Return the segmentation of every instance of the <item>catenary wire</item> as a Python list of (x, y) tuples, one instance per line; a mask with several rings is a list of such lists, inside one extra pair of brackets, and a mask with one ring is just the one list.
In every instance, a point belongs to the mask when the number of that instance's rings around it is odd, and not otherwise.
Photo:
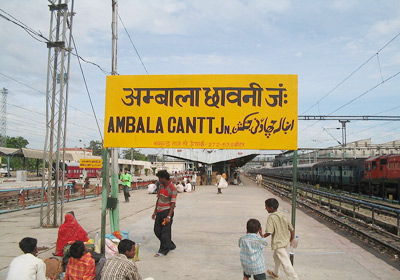
[[(30, 86), (25, 83), (18, 80), (5, 74), (0, 72), (0, 76), (1, 75), (12, 80), (17, 83), (27, 87), (35, 91), (44, 96), (46, 96), (46, 93), (37, 89), (34, 88)], [(68, 105), (68, 107), (94, 118), (95, 117), (91, 114), (85, 111), (79, 109), (71, 105)], [(98, 120), (103, 121), (101, 118)]]
[(146, 73), (149, 74), (149, 73), (139, 53), (136, 47), (131, 38), (130, 33), (129, 35), (128, 31), (125, 26), (119, 13), (118, 12), (118, 16), (128, 37), (138, 57)]
[(79, 65), (82, 76), (85, 86), (88, 96), (91, 106), (95, 120), (97, 125), (98, 131), (100, 135), (101, 140), (103, 141), (103, 137), (102, 134), (98, 121), (97, 117), (92, 100), (88, 87), (86, 80), (86, 78), (80, 61), (77, 48), (75, 42), (74, 38), (75, 37), (71, 36), (75, 51), (76, 52)]
[(400, 32), (399, 32), (389, 41), (382, 47), (373, 55), (364, 62), (358, 67), (350, 74), (344, 79), (335, 86), (328, 92), (316, 102), (312, 105), (306, 110), (301, 114), (303, 114), (307, 113), (310, 110), (316, 105), (318, 104), (335, 90), (349, 79), (357, 72), (363, 67), (376, 56), (391, 43), (395, 40), (400, 36)]
[[(0, 14), (0, 17), (20, 27), (26, 32), (33, 38), (38, 41), (44, 43), (49, 43), (51, 42), (48, 38), (44, 37), (41, 33), (37, 32), (11, 15), (0, 8), (0, 11), (4, 13), (13, 18), (14, 19), (11, 19), (6, 16)], [(109, 71), (104, 69), (104, 68), (97, 64), (91, 61), (87, 60), (82, 57), (78, 57), (80, 59), (86, 63), (95, 66), (106, 75), (110, 75), (112, 73)], [(64, 50), (70, 53), (74, 56), (78, 56), (75, 54), (70, 50), (66, 48), (61, 48)], [(41, 40), (36, 37), (38, 37), (44, 40)]]

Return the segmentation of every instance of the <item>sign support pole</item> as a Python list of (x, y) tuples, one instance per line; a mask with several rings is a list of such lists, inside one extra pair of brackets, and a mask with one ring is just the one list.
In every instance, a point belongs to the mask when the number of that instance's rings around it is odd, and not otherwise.
[[(299, 151), (295, 150), (293, 152), (293, 180), (292, 199), (292, 209), (291, 222), (295, 230), (296, 214), (296, 208), (297, 188), (297, 166), (298, 156), (298, 152)], [(294, 254), (290, 254), (290, 259), (293, 266), (294, 263)]]
[[(110, 211), (110, 220), (111, 232), (118, 231), (119, 229), (119, 212), (118, 189), (118, 151), (116, 148), (112, 148), (111, 151), (111, 197), (115, 198), (117, 199), (116, 208), (111, 210)], [(117, 24), (118, 18), (118, 5), (117, 0), (112, 0), (112, 75), (117, 75), (117, 44), (118, 34)]]
[[(103, 159), (102, 178), (102, 202), (101, 223), (101, 252), (104, 256), (105, 252), (105, 239), (106, 231), (107, 201), (109, 193), (109, 179), (108, 168), (109, 166), (108, 153), (107, 149), (103, 149), (102, 154)], [(95, 246), (97, 245), (96, 243)]]

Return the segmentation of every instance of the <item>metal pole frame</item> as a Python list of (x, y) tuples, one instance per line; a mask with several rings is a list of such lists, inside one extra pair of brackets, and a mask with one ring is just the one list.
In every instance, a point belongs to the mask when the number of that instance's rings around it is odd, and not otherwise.
[[(70, 60), (70, 50), (72, 34), (73, 0), (53, 0), (49, 6), (51, 13), (48, 49), (48, 65), (46, 95), (46, 135), (43, 156), (40, 220), (40, 226), (51, 226), (56, 227), (63, 221), (64, 180), (65, 176), (65, 154), (66, 132), (66, 126), (68, 99), (68, 87)], [(46, 213), (44, 213), (44, 195), (45, 191), (47, 192)], [(59, 188), (61, 187), (61, 194), (59, 198)], [(48, 179), (45, 178), (47, 169), (48, 175)], [(52, 178), (54, 172), (54, 187)], [(71, 4), (71, 9), (69, 10), (68, 4)], [(46, 169), (46, 162), (48, 162), (48, 166)], [(62, 162), (62, 166), (60, 169), (60, 162)], [(59, 174), (61, 168), (61, 178)], [(51, 213), (53, 218), (51, 223)], [(57, 212), (60, 207), (60, 213)], [(59, 182), (61, 180), (61, 186)]]
[[(118, 199), (117, 200), (117, 204), (115, 209), (110, 210), (110, 222), (111, 232), (118, 231), (119, 229), (119, 212), (118, 189), (118, 174), (119, 170), (118, 165), (118, 149), (112, 147), (111, 152), (111, 197)], [(112, 26), (111, 24), (112, 30), (112, 75), (117, 75), (117, 51), (118, 29), (118, 0), (112, 0)]]
[[(299, 151), (295, 150), (293, 152), (293, 179), (292, 198), (292, 205), (291, 222), (293, 226), (294, 230), (295, 229), (296, 221), (296, 210), (297, 186), (297, 166), (298, 156), (298, 152)], [(291, 253), (290, 258), (292, 265), (294, 264), (294, 254), (292, 254)]]
[(101, 252), (104, 256), (105, 252), (105, 241), (106, 227), (107, 205), (107, 201), (109, 194), (109, 176), (108, 172), (109, 168), (109, 160), (108, 153), (107, 149), (103, 149), (102, 153), (103, 159), (102, 180), (102, 202), (101, 223)]

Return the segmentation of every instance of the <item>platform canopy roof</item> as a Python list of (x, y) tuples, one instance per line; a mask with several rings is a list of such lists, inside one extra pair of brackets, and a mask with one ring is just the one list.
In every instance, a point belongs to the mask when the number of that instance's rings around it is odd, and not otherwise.
[(8, 156), (16, 154), (19, 150), (20, 149), (14, 148), (0, 147), (0, 155), (3, 156)]
[(236, 162), (235, 166), (241, 166), (254, 158), (261, 153), (259, 150), (227, 150), (205, 149), (164, 149), (162, 153), (166, 156), (177, 158), (194, 162), (205, 164), (214, 164), (220, 162)]
[[(12, 156), (29, 158), (38, 159), (43, 159), (43, 150), (24, 148), (19, 149), (15, 148), (0, 147), (0, 156)], [(66, 152), (65, 155), (65, 161), (73, 161), (74, 159), (73, 155), (70, 153)]]

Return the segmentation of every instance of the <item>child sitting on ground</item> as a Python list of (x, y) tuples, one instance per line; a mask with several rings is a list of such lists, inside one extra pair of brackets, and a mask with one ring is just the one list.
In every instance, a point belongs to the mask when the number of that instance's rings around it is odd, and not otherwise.
[[(267, 242), (265, 238), (262, 238), (262, 230), (261, 225), (259, 221), (255, 219), (250, 219), (247, 223), (247, 234), (239, 239), (240, 254), (240, 258), (244, 276), (242, 280), (249, 280), (250, 277), (253, 276), (255, 280), (266, 280), (266, 272), (264, 256), (263, 252), (263, 248), (267, 246)], [(260, 236), (256, 235), (259, 234)]]

